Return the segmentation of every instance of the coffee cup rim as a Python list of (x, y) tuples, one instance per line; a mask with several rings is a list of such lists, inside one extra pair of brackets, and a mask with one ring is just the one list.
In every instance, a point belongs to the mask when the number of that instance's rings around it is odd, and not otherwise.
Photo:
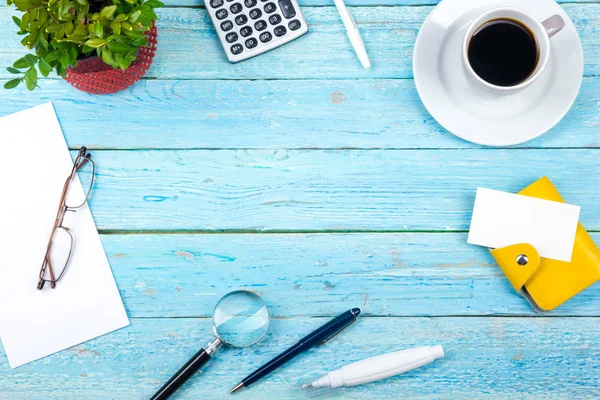
[[(536, 80), (542, 73), (545, 69), (549, 60), (550, 41), (545, 29), (539, 19), (523, 9), (515, 7), (495, 7), (481, 14), (476, 18), (472, 22), (467, 29), (463, 42), (462, 49), (462, 54), (463, 62), (470, 75), (480, 83), (485, 86), (496, 91), (507, 92), (517, 91), (528, 86)], [(501, 11), (508, 11), (522, 14), (528, 17), (535, 26), (535, 29), (529, 24), (517, 18), (518, 21), (530, 29), (537, 43), (538, 51), (540, 51), (538, 63), (534, 72), (525, 80), (516, 85), (510, 86), (501, 86), (490, 83), (481, 78), (473, 69), (468, 58), (468, 47), (474, 32), (481, 26), (490, 20), (499, 18), (492, 18), (488, 16)], [(545, 42), (546, 51), (542, 54), (540, 39)]]

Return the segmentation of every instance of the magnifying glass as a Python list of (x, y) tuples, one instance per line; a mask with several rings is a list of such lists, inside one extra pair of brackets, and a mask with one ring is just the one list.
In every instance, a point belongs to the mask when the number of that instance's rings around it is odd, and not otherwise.
[(257, 343), (263, 339), (269, 329), (270, 317), (268, 309), (262, 298), (258, 295), (252, 292), (244, 290), (238, 290), (226, 294), (216, 305), (213, 315), (213, 328), (216, 338), (207, 344), (206, 349), (202, 348), (153, 396), (150, 400), (163, 400), (168, 398), (204, 365), (209, 361), (222, 345), (241, 348), (250, 346)]

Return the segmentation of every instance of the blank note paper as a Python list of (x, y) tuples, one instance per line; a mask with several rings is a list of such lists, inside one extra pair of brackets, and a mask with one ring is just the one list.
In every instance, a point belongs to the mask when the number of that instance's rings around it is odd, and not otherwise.
[(580, 210), (579, 206), (571, 205), (478, 187), (468, 239), (468, 243), (496, 248), (521, 243), (527, 243), (535, 247), (541, 257), (570, 262), (572, 254)]
[[(64, 182), (71, 172), (73, 162), (51, 103), (0, 118), (0, 185), (2, 192), (0, 199), (0, 219), (3, 223), (1, 239), (2, 247), (0, 254), (0, 336), (11, 367), (16, 367), (126, 326), (129, 322), (91, 214), (87, 206), (75, 213), (68, 213), (64, 225), (70, 228), (75, 240), (71, 261), (63, 277), (52, 290), (47, 283), (41, 291), (36, 289), (39, 272), (56, 214)], [(74, 190), (84, 192), (78, 180)]]

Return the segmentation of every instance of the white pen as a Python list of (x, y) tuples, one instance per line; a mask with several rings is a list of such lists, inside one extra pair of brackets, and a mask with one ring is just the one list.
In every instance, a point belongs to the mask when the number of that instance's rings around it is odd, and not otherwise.
[(371, 68), (371, 64), (362, 38), (353, 18), (347, 8), (343, 0), (334, 0), (335, 5), (341, 17), (351, 43), (362, 65), (366, 69)]
[(381, 355), (359, 361), (345, 366), (338, 370), (329, 373), (309, 383), (302, 385), (302, 390), (306, 396), (311, 397), (319, 396), (328, 392), (333, 389), (348, 386), (355, 386), (380, 380), (400, 374), (421, 367), (430, 363), (437, 359), (444, 357), (444, 352), (441, 345), (435, 346), (426, 346), (399, 351)]

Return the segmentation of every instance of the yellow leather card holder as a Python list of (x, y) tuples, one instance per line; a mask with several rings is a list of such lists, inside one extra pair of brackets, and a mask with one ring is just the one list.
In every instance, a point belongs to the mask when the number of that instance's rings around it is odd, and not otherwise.
[[(535, 248), (528, 244), (524, 243), (491, 250), (492, 254), (516, 291), (524, 296), (537, 311), (543, 312), (552, 310), (600, 279), (600, 250), (582, 225), (578, 224), (571, 261), (567, 262), (540, 257)], [(547, 177), (543, 177), (518, 193), (522, 195), (559, 202), (564, 202), (557, 189)]]

